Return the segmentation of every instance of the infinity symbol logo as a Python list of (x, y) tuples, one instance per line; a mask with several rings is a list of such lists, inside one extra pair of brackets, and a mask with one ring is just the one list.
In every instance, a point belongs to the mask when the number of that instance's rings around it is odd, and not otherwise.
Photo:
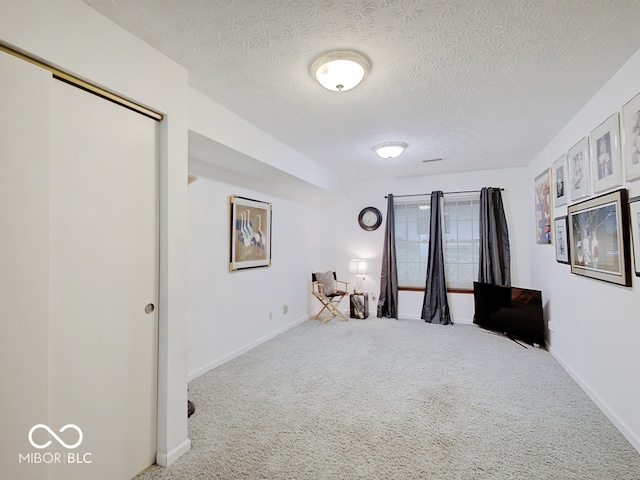
[(73, 449), (77, 447), (82, 443), (83, 439), (83, 433), (81, 429), (77, 426), (73, 424), (68, 424), (62, 427), (59, 431), (61, 433), (70, 428), (75, 429), (78, 433), (79, 437), (77, 443), (70, 445), (66, 443), (53, 431), (46, 425), (42, 424), (37, 424), (32, 427), (29, 432), (29, 441), (34, 448), (41, 449), (47, 448), (52, 442), (51, 439), (42, 445), (35, 443), (33, 439), (33, 435), (34, 431), (40, 428), (44, 429), (56, 439), (59, 444), (68, 449)]

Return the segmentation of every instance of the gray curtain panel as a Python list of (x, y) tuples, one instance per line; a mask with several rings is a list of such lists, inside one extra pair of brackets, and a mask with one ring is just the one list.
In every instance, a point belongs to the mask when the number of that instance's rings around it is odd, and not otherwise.
[(510, 254), (509, 237), (506, 218), (504, 211), (501, 192), (500, 188), (485, 187), (481, 189), (480, 198), (480, 241), (478, 282), (510, 286), (511, 282), (510, 269)]
[(380, 290), (377, 308), (377, 317), (382, 317), (397, 318), (398, 294), (398, 286), (395, 243), (395, 225), (394, 204), (393, 195), (389, 193), (388, 197), (386, 223), (382, 260)]
[(430, 224), (430, 232), (429, 251), (427, 267), (425, 293), (421, 318), (427, 322), (441, 324), (452, 324), (448, 304), (445, 274), (443, 243), (443, 234), (441, 221), (442, 213), (441, 205), (442, 205), (441, 199), (443, 195), (443, 191), (434, 191), (431, 195)]

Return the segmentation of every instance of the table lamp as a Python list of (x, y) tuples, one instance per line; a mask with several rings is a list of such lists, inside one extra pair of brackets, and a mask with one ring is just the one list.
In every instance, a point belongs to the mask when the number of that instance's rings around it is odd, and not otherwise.
[(349, 266), (349, 273), (356, 273), (356, 287), (353, 293), (362, 293), (362, 283), (364, 279), (364, 274), (368, 273), (368, 260), (362, 259), (351, 259)]

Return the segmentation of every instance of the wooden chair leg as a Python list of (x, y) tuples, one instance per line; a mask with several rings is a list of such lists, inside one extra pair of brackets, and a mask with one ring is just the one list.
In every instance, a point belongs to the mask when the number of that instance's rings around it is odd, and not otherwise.
[(316, 296), (323, 306), (317, 313), (313, 318), (313, 320), (318, 320), (323, 312), (327, 310), (329, 316), (321, 321), (323, 324), (327, 323), (331, 318), (338, 317), (342, 318), (345, 321), (349, 321), (348, 317), (347, 317), (337, 308), (344, 297), (338, 297), (340, 298), (333, 297), (329, 298), (327, 297), (321, 298)]
[(327, 304), (323, 304), (323, 306), (313, 318), (315, 320), (317, 320), (325, 309), (327, 309)]
[(341, 298), (337, 300), (333, 300), (327, 305), (329, 309), (332, 316), (333, 317), (339, 317), (348, 322), (348, 318), (338, 309), (338, 306), (342, 298), (341, 296)]

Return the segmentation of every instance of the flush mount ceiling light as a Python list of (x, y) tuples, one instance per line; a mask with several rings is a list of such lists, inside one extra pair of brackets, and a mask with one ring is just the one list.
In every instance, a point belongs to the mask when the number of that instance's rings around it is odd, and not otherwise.
[(310, 70), (313, 77), (325, 88), (334, 91), (343, 92), (351, 89), (358, 85), (370, 70), (370, 62), (364, 55), (351, 51), (333, 51), (321, 55), (312, 62)]
[(400, 142), (387, 142), (374, 146), (373, 149), (381, 158), (388, 159), (392, 159), (397, 157), (402, 154), (405, 148), (407, 148), (407, 144)]

